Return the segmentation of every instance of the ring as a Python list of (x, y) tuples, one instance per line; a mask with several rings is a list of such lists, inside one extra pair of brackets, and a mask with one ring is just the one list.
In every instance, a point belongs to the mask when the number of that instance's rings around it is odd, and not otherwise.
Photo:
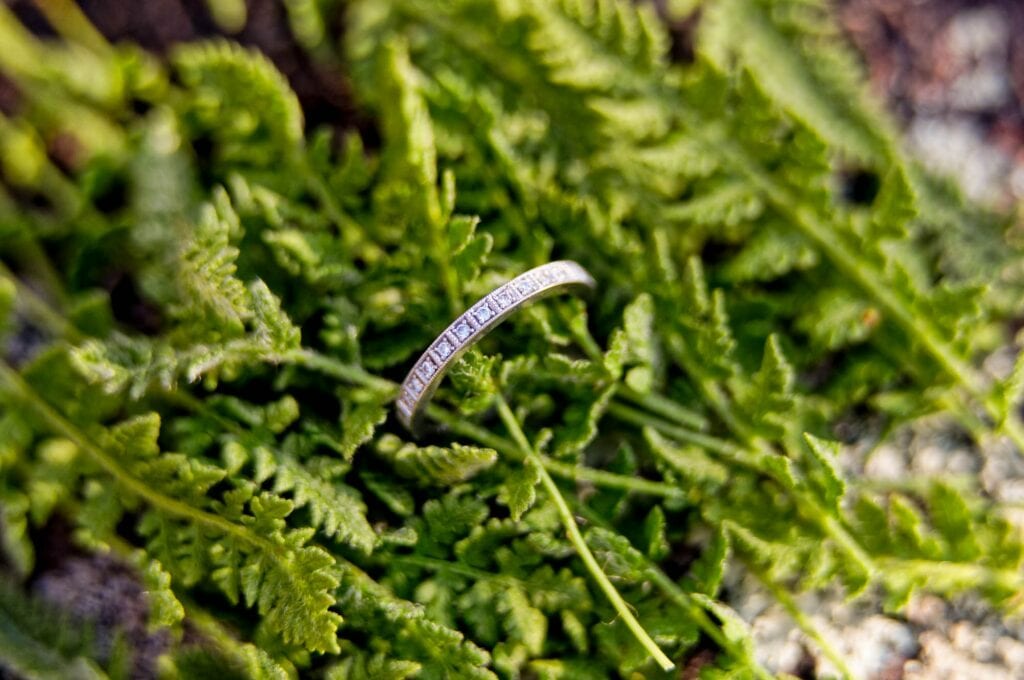
[(570, 260), (562, 260), (545, 264), (529, 270), (487, 294), (451, 323), (419, 358), (402, 383), (396, 402), (399, 419), (410, 432), (415, 432), (420, 416), (446, 372), (464, 352), (517, 309), (535, 300), (559, 293), (577, 290), (592, 290), (597, 286), (593, 278), (580, 264)]

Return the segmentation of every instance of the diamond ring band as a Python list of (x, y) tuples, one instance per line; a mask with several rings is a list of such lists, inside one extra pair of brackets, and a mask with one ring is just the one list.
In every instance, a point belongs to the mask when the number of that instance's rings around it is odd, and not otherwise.
[(578, 263), (567, 259), (541, 265), (518, 276), (484, 296), (450, 324), (418, 359), (401, 385), (396, 403), (399, 419), (408, 430), (414, 431), (420, 416), (446, 372), (464, 352), (517, 309), (532, 301), (563, 292), (592, 290), (596, 285), (590, 274)]

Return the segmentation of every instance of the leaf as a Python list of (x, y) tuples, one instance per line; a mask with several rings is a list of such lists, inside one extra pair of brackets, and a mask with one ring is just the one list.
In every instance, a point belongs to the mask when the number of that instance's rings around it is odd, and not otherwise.
[(147, 604), (149, 609), (149, 622), (151, 626), (162, 627), (176, 625), (184, 619), (185, 613), (183, 606), (175, 595), (171, 587), (171, 576), (155, 561), (148, 561), (141, 571), (142, 580), (146, 587)]
[(257, 344), (273, 353), (283, 354), (290, 350), (298, 349), (301, 343), (301, 332), (291, 321), (281, 308), (280, 301), (261, 280), (257, 279), (249, 287), (252, 302), (253, 318), (253, 337)]
[(626, 368), (625, 382), (632, 389), (642, 394), (650, 393), (656, 386), (661, 370), (661, 360), (654, 333), (654, 303), (651, 295), (643, 294), (627, 306), (623, 314), (623, 328), (615, 330), (609, 343), (609, 349), (605, 357), (605, 366), (610, 373), (617, 378)]
[(643, 434), (652, 452), (659, 460), (663, 461), (672, 473), (691, 483), (712, 490), (725, 484), (729, 477), (729, 468), (715, 460), (702, 450), (692, 446), (683, 447), (674, 445), (652, 428), (645, 426)]
[(838, 514), (846, 491), (846, 483), (838, 464), (838, 459), (840, 448), (838, 442), (826, 441), (805, 433), (804, 437), (816, 467), (810, 471), (811, 477), (825, 506)]
[(563, 425), (555, 430), (552, 442), (552, 456), (559, 458), (576, 456), (597, 436), (598, 430), (597, 424), (607, 408), (614, 390), (614, 386), (610, 386), (590, 394), (582, 401), (575, 402), (566, 407), (563, 412)]
[(899, 237), (906, 234), (910, 224), (918, 214), (917, 202), (914, 190), (907, 177), (905, 169), (895, 165), (882, 180), (880, 189), (872, 207), (872, 225), (875, 232), (879, 237)]
[(504, 590), (498, 606), (499, 611), (504, 617), (504, 625), (513, 639), (523, 642), (532, 655), (540, 655), (547, 636), (547, 619), (542, 612), (532, 606), (526, 594), (518, 588), (509, 588)]
[(769, 336), (765, 345), (763, 360), (760, 368), (753, 376), (745, 400), (745, 407), (766, 436), (776, 438), (782, 436), (793, 421), (792, 415), (796, 404), (796, 399), (793, 389), (795, 378), (794, 371), (783, 353), (778, 336), (773, 334)]
[(455, 392), (457, 408), (462, 414), (471, 415), (481, 413), (492, 406), (497, 390), (494, 377), (495, 368), (500, 357), (495, 355), (486, 356), (473, 347), (453, 365), (448, 374)]
[(868, 104), (858, 65), (824, 6), (787, 1), (779, 7), (757, 0), (728, 0), (715, 6), (702, 23), (702, 50), (722, 66), (728, 57), (737, 56), (742, 67), (750, 71), (759, 87), (795, 117), (805, 122), (839, 148), (860, 158), (877, 159), (888, 146), (888, 127), (875, 107)]
[(354, 406), (346, 402), (341, 418), (342, 430), (342, 436), (338, 444), (339, 451), (345, 461), (351, 461), (359, 447), (371, 440), (377, 427), (387, 419), (387, 412), (384, 405), (377, 401), (359, 403)]
[(503, 482), (498, 497), (498, 502), (508, 507), (510, 515), (514, 521), (519, 521), (522, 517), (534, 504), (536, 500), (536, 487), (541, 479), (541, 472), (531, 460), (525, 460), (520, 468), (508, 475)]
[(973, 513), (962, 494), (947, 484), (937, 482), (932, 484), (927, 497), (932, 524), (947, 543), (949, 556), (959, 561), (971, 562), (977, 559), (982, 553), (975, 530), (972, 526)]
[(253, 316), (253, 309), (246, 288), (235, 276), (239, 251), (230, 242), (231, 237), (239, 231), (239, 220), (224, 189), (218, 189), (214, 194), (214, 201), (203, 206), (198, 224), (182, 250), (177, 267), (179, 290), (176, 314), (190, 320), (199, 327), (200, 332), (225, 333), (236, 336), (242, 332), (244, 322)]
[(732, 609), (702, 593), (690, 594), (700, 605), (713, 614), (720, 622), (722, 632), (726, 639), (738, 646), (744, 656), (751, 657), (754, 652), (754, 643), (752, 633), (747, 623)]
[[(301, 644), (315, 651), (337, 652), (338, 646), (336, 635), (342, 617), (329, 609), (335, 602), (331, 593), (339, 582), (330, 571), (335, 562), (325, 551), (317, 547), (303, 547), (271, 560), (261, 557), (250, 561), (242, 568), (243, 584), (249, 604), (255, 604), (269, 627), (279, 632), (286, 642)], [(316, 612), (315, 616), (303, 615), (299, 612)]]
[(427, 536), (443, 545), (453, 544), (456, 540), (466, 535), (475, 527), (482, 523), (488, 516), (487, 506), (477, 499), (456, 497), (450, 494), (438, 500), (430, 500), (423, 505), (422, 516), (427, 528)]
[(9, 278), (5, 276), (0, 276), (0, 338), (13, 326), (14, 308), (16, 300), (17, 290), (15, 283)]
[(254, 50), (247, 50), (236, 44), (225, 41), (184, 44), (173, 53), (173, 62), (183, 82), (192, 90), (197, 101), (205, 105), (196, 112), (206, 128), (217, 135), (227, 137), (255, 138), (268, 137), (279, 152), (301, 142), (303, 131), (303, 118), (301, 106), (286, 80), (265, 56)]
[(307, 508), (310, 514), (312, 526), (322, 529), (325, 534), (341, 542), (346, 543), (367, 555), (371, 552), (377, 540), (377, 536), (366, 517), (366, 508), (358, 491), (341, 482), (323, 478), (287, 454), (279, 453), (274, 456), (275, 464), (273, 492), (277, 494), (291, 493), (296, 508)]
[(726, 562), (729, 552), (729, 545), (728, 536), (721, 526), (711, 528), (712, 532), (709, 540), (697, 559), (691, 564), (689, 577), (694, 583), (694, 591), (705, 595), (710, 598), (716, 597), (721, 586), (726, 567)]
[(448, 227), (448, 249), (451, 254), (451, 264), (464, 287), (472, 282), (478, 277), (480, 270), (493, 246), (493, 237), (487, 233), (475, 233), (480, 221), (478, 217), (459, 216), (451, 217)]
[(881, 312), (861, 297), (845, 288), (824, 288), (816, 293), (811, 302), (797, 320), (797, 327), (809, 336), (815, 345), (833, 351), (863, 342), (871, 337), (883, 320)]
[(669, 555), (671, 547), (666, 535), (666, 521), (664, 513), (660, 506), (654, 506), (647, 516), (644, 523), (644, 535), (647, 546), (646, 553), (649, 558), (656, 562), (660, 561)]
[(404, 477), (416, 480), (422, 484), (451, 486), (470, 479), (481, 472), (491, 467), (497, 460), (497, 452), (489, 448), (471, 446), (455, 443), (448, 447), (431, 446), (420, 447), (410, 443), (404, 443), (392, 436), (387, 436), (378, 443), (377, 453), (390, 462), (396, 471)]
[(378, 498), (393, 512), (402, 517), (409, 517), (415, 512), (415, 502), (411, 493), (398, 481), (393, 479), (389, 476), (372, 472), (368, 470), (361, 470), (360, 476), (367, 489)]
[(377, 69), (379, 106), (382, 118), (385, 146), (384, 169), (394, 182), (408, 182), (410, 186), (406, 201), (417, 222), (430, 228), (436, 228), (442, 222), (442, 210), (437, 189), (437, 162), (434, 135), (429, 112), (419, 91), (418, 76), (411, 63), (403, 39), (393, 39), (384, 46)]
[(389, 658), (383, 653), (372, 654), (368, 651), (354, 650), (351, 654), (342, 661), (328, 668), (324, 677), (328, 680), (403, 680), (417, 675), (423, 666), (413, 661)]
[(1019, 351), (1016, 357), (1010, 374), (1001, 385), (997, 386), (996, 395), (1000, 402), (1000, 408), (1004, 419), (1024, 400), (1024, 351)]
[(588, 544), (597, 556), (604, 571), (610, 576), (633, 581), (644, 580), (647, 576), (649, 567), (646, 558), (632, 546), (627, 538), (601, 527), (593, 527), (588, 529), (585, 535)]
[(794, 271), (805, 270), (815, 266), (819, 259), (817, 252), (806, 239), (798, 232), (780, 225), (772, 225), (761, 229), (744, 245), (742, 249), (725, 267), (725, 274), (734, 282), (743, 283), (773, 280)]

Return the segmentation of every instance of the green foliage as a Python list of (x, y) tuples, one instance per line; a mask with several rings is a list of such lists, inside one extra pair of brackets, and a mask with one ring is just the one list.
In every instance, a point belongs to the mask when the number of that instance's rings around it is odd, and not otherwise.
[[(890, 123), (870, 98), (823, 2), (728, 0), (703, 7), (693, 63), (672, 62), (669, 35), (653, 4), (615, 0), (363, 0), (334, 22), (340, 2), (287, 2), (289, 25), (321, 68), (341, 69), (379, 135), (307, 129), (299, 99), (267, 58), (228, 42), (183, 44), (166, 64), (61, 24), (56, 38), (37, 39), (0, 5), (0, 71), (24, 101), (0, 121), (0, 340), (0, 548), (18, 579), (34, 573), (33, 530), (63, 516), (83, 549), (113, 551), (136, 568), (148, 594), (151, 624), (174, 632), (165, 667), (170, 677), (506, 678), (674, 677), (656, 651), (684, 664), (701, 638), (718, 654), (707, 677), (769, 677), (757, 663), (749, 630), (719, 596), (726, 569), (747, 569), (791, 610), (794, 591), (842, 586), (850, 597), (879, 591), (894, 610), (920, 589), (951, 597), (975, 590), (1004, 611), (1018, 607), (1024, 543), (990, 498), (943, 480), (907, 480), (904, 491), (874, 489), (843, 468), (835, 425), (853, 414), (883, 422), (887, 434), (923, 413), (964, 420), (974, 436), (1005, 435), (1019, 447), (1024, 360), (998, 385), (979, 368), (982, 355), (1006, 343), (1007, 320), (1019, 315), (1021, 297), (1000, 221), (963, 203), (900, 153)], [(472, 300), (531, 266), (565, 256), (593, 271), (601, 290), (588, 302), (553, 299), (519, 312), (459, 362), (438, 392), (422, 442), (399, 430), (390, 402), (412, 358)], [(12, 615), (0, 622), (0, 643), (17, 651), (18, 672), (99, 673), (86, 644), (65, 645)], [(841, 187), (851, 169), (877, 177), (879, 193), (865, 205), (849, 201)], [(76, 158), (53, 164), (43, 143), (67, 137), (82, 147)], [(208, 643), (196, 649), (180, 632), (194, 626)]]

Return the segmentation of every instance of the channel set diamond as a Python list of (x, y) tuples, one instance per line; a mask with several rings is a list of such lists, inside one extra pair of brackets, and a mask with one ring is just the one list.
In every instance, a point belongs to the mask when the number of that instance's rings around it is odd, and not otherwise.
[(493, 294), (493, 299), (502, 310), (507, 308), (517, 301), (518, 296), (511, 285), (505, 285)]
[(461, 320), (454, 325), (453, 331), (460, 342), (464, 341), (472, 335), (473, 330), (467, 320)]
[(400, 389), (396, 405), (400, 421), (415, 434), (415, 421), (441, 377), (460, 352), (521, 304), (543, 296), (546, 292), (570, 288), (594, 288), (594, 281), (582, 267), (572, 261), (559, 261), (537, 267), (511, 280), (481, 299), (447, 328), (413, 366)]
[(481, 325), (485, 324), (495, 316), (495, 313), (490, 306), (486, 298), (472, 310), (472, 314)]
[(429, 380), (435, 373), (437, 369), (437, 365), (431, 357), (425, 356), (418, 367), (417, 371), (424, 380)]

